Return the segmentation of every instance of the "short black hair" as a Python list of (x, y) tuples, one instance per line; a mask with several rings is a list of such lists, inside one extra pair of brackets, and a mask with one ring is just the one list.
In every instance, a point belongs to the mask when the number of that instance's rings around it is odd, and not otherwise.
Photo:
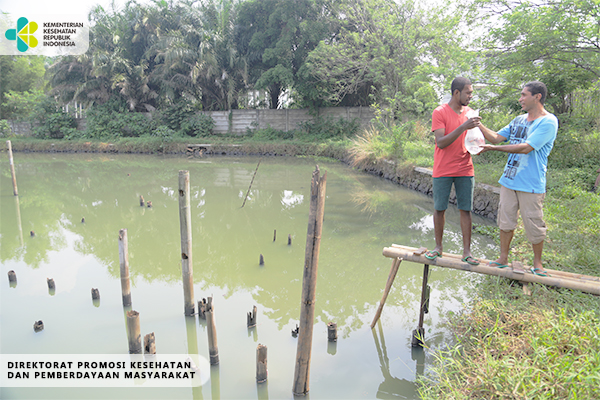
[(544, 104), (547, 97), (547, 88), (545, 84), (539, 81), (532, 81), (525, 84), (523, 87), (528, 89), (532, 95), (538, 94), (542, 94), (540, 100), (541, 104)]
[(456, 90), (458, 90), (461, 92), (463, 91), (464, 87), (468, 85), (472, 85), (471, 81), (467, 78), (461, 77), (457, 77), (452, 81), (451, 88), (451, 94), (453, 95)]

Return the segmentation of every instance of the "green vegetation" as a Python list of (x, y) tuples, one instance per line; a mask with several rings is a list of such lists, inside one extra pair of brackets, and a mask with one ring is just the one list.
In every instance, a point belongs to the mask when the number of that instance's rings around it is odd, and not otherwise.
[[(468, 76), (474, 82), (477, 96), (470, 106), (481, 109), (484, 125), (498, 131), (519, 113), (517, 96), (524, 82), (538, 79), (549, 87), (548, 108), (560, 118), (559, 134), (549, 160), (545, 219), (550, 229), (543, 259), (549, 268), (600, 276), (600, 199), (594, 188), (600, 156), (600, 39), (597, 0), (530, 1), (472, 0), (465, 3), (449, 0), (432, 6), (409, 0), (302, 0), (291, 3), (285, 0), (208, 0), (200, 2), (156, 1), (146, 4), (130, 1), (119, 11), (96, 8), (91, 14), (90, 49), (85, 55), (53, 58), (30, 56), (0, 56), (0, 136), (12, 138), (15, 150), (102, 151), (182, 153), (187, 143), (242, 144), (238, 151), (250, 153), (328, 156), (351, 161), (357, 167), (368, 168), (385, 160), (399, 165), (432, 167), (434, 139), (430, 132), (430, 115), (456, 75)], [(431, 380), (423, 380), (422, 395), (430, 398), (504, 398), (600, 398), (598, 368), (600, 299), (579, 293), (536, 286), (534, 296), (526, 297), (510, 281), (488, 278), (472, 308), (450, 320), (459, 338), (456, 347), (440, 354)], [(373, 128), (361, 133), (353, 121), (316, 119), (293, 132), (251, 128), (244, 137), (212, 134), (213, 121), (199, 112), (251, 108), (315, 108), (330, 106), (367, 106), (377, 110)], [(506, 160), (500, 153), (489, 152), (474, 158), (476, 181), (495, 186)], [(512, 257), (530, 262), (531, 249), (520, 226), (513, 242)], [(4, 118), (32, 123), (35, 138), (16, 138)], [(76, 130), (72, 113), (66, 113), (66, 104), (85, 106), (86, 129)], [(475, 227), (475, 231), (498, 238), (497, 228)]]

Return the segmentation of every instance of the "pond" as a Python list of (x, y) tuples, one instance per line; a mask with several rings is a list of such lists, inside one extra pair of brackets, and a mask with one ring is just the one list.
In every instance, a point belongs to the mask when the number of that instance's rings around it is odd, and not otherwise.
[[(402, 262), (379, 323), (373, 331), (369, 327), (382, 295), (392, 262), (382, 255), (382, 249), (393, 244), (433, 248), (433, 199), (329, 160), (306, 158), (262, 158), (245, 205), (241, 208), (259, 157), (204, 157), (86, 154), (36, 154), (14, 153), (19, 196), (13, 196), (8, 160), (2, 160), (1, 187), (1, 268), (0, 347), (2, 354), (128, 354), (128, 344), (120, 280), (118, 236), (120, 228), (128, 231), (132, 308), (140, 313), (141, 335), (155, 332), (157, 353), (172, 354), (195, 353), (208, 358), (207, 326), (203, 320), (184, 316), (178, 198), (178, 170), (189, 170), (191, 190), (194, 292), (196, 300), (213, 296), (220, 363), (210, 371), (210, 379), (199, 388), (50, 388), (10, 387), (1, 389), (0, 397), (17, 399), (120, 398), (218, 399), (291, 398), (297, 340), (291, 333), (298, 323), (312, 171), (317, 163), (327, 174), (325, 213), (319, 260), (309, 392), (311, 399), (388, 398), (418, 398), (414, 381), (434, 361), (430, 351), (414, 351), (410, 344), (412, 330), (416, 328), (421, 292), (423, 265)], [(444, 324), (448, 313), (463, 310), (480, 278), (474, 274), (434, 267), (430, 272), (431, 306), (425, 319), (426, 345), (433, 349), (451, 345), (455, 339)], [(458, 210), (451, 206), (447, 212), (445, 251), (460, 253), (461, 241)], [(260, 342), (268, 347), (268, 382), (256, 385), (256, 348)], [(473, 253), (480, 257), (493, 257), (497, 248), (489, 238), (473, 235)], [(327, 342), (327, 322), (338, 323), (338, 342)], [(247, 329), (245, 315), (257, 305), (257, 328)], [(7, 272), (15, 270), (18, 283), (10, 287)], [(100, 303), (93, 303), (90, 288), (99, 288)], [(32, 323), (42, 319), (45, 330), (35, 333)], [(56, 289), (50, 293), (46, 278), (54, 278)], [(152, 203), (152, 207), (140, 207), (139, 196)], [(476, 223), (491, 225), (491, 221), (473, 216)], [(261, 254), (265, 265), (258, 265)]]

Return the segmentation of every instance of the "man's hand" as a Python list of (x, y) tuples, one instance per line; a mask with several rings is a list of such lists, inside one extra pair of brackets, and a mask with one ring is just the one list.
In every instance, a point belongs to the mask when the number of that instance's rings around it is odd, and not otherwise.
[(481, 124), (481, 118), (480, 116), (476, 116), (468, 119), (460, 126), (464, 130), (472, 129), (480, 126)]

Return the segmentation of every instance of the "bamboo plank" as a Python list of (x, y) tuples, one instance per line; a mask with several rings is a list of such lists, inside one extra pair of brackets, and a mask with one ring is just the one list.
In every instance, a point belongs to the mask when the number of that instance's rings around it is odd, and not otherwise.
[[(407, 261), (479, 273), (488, 275), (499, 276), (515, 280), (526, 282), (533, 282), (552, 286), (568, 288), (598, 295), (600, 295), (600, 282), (591, 280), (578, 279), (577, 274), (565, 275), (569, 273), (563, 272), (563, 276), (553, 275), (553, 271), (548, 270), (549, 276), (541, 276), (530, 273), (525, 273), (521, 274), (517, 273), (511, 268), (497, 268), (486, 265), (486, 260), (480, 260), (483, 262), (478, 265), (471, 265), (457, 259), (455, 255), (443, 253), (442, 257), (431, 260), (427, 259), (424, 255), (415, 255), (414, 253), (417, 249), (409, 247), (396, 245), (392, 247), (387, 247), (383, 249), (383, 255), (390, 258), (401, 258)], [(524, 267), (528, 270), (531, 267)]]

